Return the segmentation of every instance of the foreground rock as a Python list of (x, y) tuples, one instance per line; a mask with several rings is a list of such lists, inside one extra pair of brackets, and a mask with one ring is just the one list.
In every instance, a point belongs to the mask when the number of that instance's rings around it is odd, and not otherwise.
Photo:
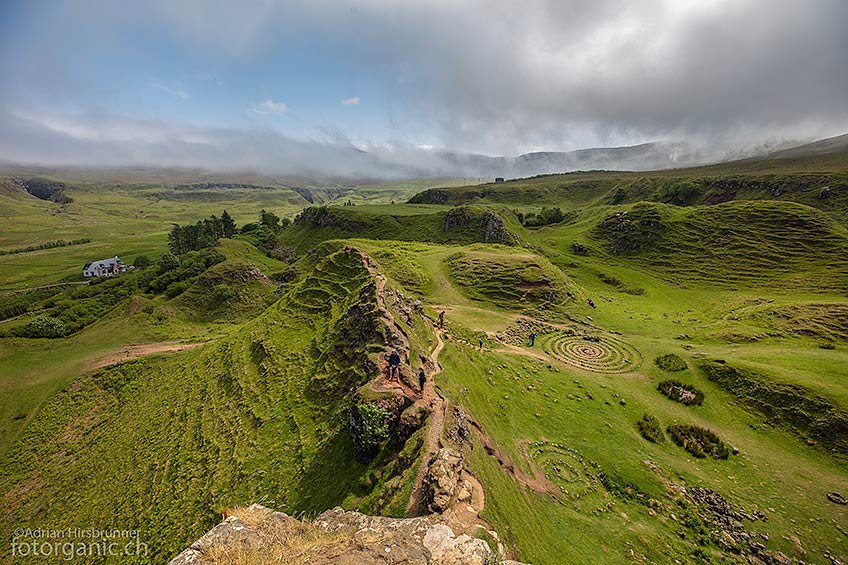
[[(517, 562), (500, 559), (484, 540), (465, 534), (458, 535), (437, 516), (401, 519), (369, 516), (337, 507), (318, 516), (312, 523), (302, 522), (285, 514), (255, 504), (247, 508), (238, 510), (172, 560), (169, 565), (203, 565), (216, 563), (295, 562), (316, 565), (375, 565), (379, 564), (446, 565), (452, 564), (483, 565), (491, 563), (512, 564)], [(497, 538), (493, 532), (488, 532), (489, 536)]]
[(471, 500), (473, 487), (463, 476), (466, 469), (462, 454), (452, 448), (441, 448), (430, 466), (425, 479), (427, 490), (428, 509), (433, 512), (442, 513), (458, 502), (462, 503)]

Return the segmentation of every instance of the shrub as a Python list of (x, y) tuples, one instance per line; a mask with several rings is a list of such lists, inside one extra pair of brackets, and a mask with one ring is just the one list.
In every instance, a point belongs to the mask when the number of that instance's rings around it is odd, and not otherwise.
[(655, 361), (656, 366), (666, 371), (673, 372), (686, 370), (688, 367), (685, 361), (680, 357), (674, 354), (668, 354), (656, 358)]
[(658, 419), (650, 414), (645, 414), (641, 420), (636, 424), (641, 434), (645, 439), (654, 443), (664, 443), (665, 437)]
[(148, 256), (144, 255), (139, 255), (141, 256), (136, 257), (132, 265), (136, 268), (144, 268), (149, 266), (153, 264), (153, 262)]
[(684, 404), (688, 406), (695, 405), (701, 405), (704, 398), (704, 393), (693, 386), (684, 384), (676, 380), (664, 380), (658, 384), (658, 390), (670, 399)]
[(191, 284), (189, 281), (179, 281), (171, 284), (166, 289), (165, 293), (168, 298), (173, 298), (181, 294), (188, 289)]
[(517, 215), (524, 226), (531, 227), (535, 227), (553, 224), (561, 222), (566, 217), (559, 207), (543, 207), (538, 214), (532, 213), (528, 213), (522, 217)]
[(710, 430), (696, 426), (690, 425), (670, 425), (667, 430), (673, 441), (679, 446), (683, 448), (697, 458), (703, 458), (710, 456), (716, 459), (721, 459), (725, 460), (729, 457), (730, 451), (728, 447), (715, 433)]
[(375, 446), (388, 438), (388, 431), (387, 412), (380, 405), (369, 403), (359, 403), (356, 408), (361, 416), (363, 427), (362, 440), (363, 444), (370, 446)]
[(22, 336), (32, 338), (53, 338), (62, 337), (66, 332), (66, 328), (63, 322), (56, 318), (49, 316), (39, 316), (30, 321), (23, 329)]

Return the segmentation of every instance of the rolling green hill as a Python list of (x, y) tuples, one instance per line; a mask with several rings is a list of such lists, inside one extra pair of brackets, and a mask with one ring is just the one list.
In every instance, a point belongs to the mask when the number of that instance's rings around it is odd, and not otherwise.
[[(248, 232), (179, 258), (187, 277), (171, 281), (159, 263), (110, 282), (21, 292), (24, 284), (74, 282), (67, 261), (118, 244), (158, 259), (166, 247), (165, 211), (154, 226), (131, 214), (123, 188), (99, 204), (69, 181), (70, 205), (34, 201), (10, 188), (2, 194), (21, 223), (2, 229), (3, 248), (92, 233), (93, 243), (0, 257), (6, 291), (0, 303), (11, 315), (0, 323), (0, 405), (4, 413), (0, 473), (5, 538), (18, 525), (58, 527), (83, 523), (138, 529), (154, 551), (145, 562), (163, 563), (213, 525), (226, 508), (258, 502), (292, 514), (314, 514), (336, 505), (395, 517), (415, 512), (420, 474), (440, 445), (461, 451), (486, 495), (480, 518), (499, 532), (510, 557), (533, 563), (835, 563), (848, 557), (848, 516), (839, 500), (848, 494), (848, 381), (848, 229), (848, 168), (839, 139), (825, 144), (757, 159), (686, 170), (577, 173), (466, 187), (426, 188), (405, 205), (376, 200), (285, 207), (282, 190), (234, 197), (239, 222), (256, 219), (259, 206), (295, 218), (260, 250)], [(74, 312), (87, 322), (63, 337), (26, 338), (18, 332), (40, 315), (70, 321)], [(159, 205), (184, 222), (220, 210), (221, 202), (171, 200)], [(561, 207), (561, 220), (544, 226), (522, 225), (518, 212), (537, 212), (543, 207)], [(403, 354), (399, 383), (384, 382), (385, 354), (392, 347)], [(418, 368), (427, 369), (427, 397), (415, 391)], [(130, 355), (131, 347), (167, 347)], [(145, 245), (129, 245), (128, 229)], [(179, 177), (182, 185), (208, 181)]]

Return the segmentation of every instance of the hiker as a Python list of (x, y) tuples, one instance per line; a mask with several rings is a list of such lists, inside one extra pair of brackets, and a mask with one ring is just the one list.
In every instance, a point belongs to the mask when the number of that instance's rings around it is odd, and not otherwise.
[(593, 309), (597, 307), (596, 306), (594, 302), (590, 297), (587, 301), (587, 302)]
[(423, 367), (422, 367), (418, 373), (419, 381), (420, 388), (422, 393), (424, 392), (424, 389), (426, 381), (426, 374)]
[(444, 322), (445, 312), (443, 309), (439, 314), (438, 318), (439, 322), (439, 327), (440, 329), (444, 329)]
[(482, 351), (484, 347), (484, 341), (482, 337), (481, 339), (480, 337), (479, 342), (480, 351)]
[(397, 380), (399, 373), (399, 367), (401, 360), (400, 356), (397, 350), (393, 349), (389, 357), (389, 374), (388, 381)]
[(531, 334), (530, 332), (529, 338), (530, 346), (533, 347), (535, 343), (536, 335), (533, 331)]

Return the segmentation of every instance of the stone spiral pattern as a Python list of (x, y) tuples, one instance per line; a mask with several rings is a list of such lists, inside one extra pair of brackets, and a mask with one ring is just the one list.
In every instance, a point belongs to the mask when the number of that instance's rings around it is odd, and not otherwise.
[(641, 360), (638, 351), (630, 345), (618, 340), (608, 337), (594, 337), (590, 340), (582, 336), (576, 336), (557, 333), (550, 338), (546, 345), (554, 357), (567, 364), (586, 371), (606, 373), (624, 373), (634, 370)]

